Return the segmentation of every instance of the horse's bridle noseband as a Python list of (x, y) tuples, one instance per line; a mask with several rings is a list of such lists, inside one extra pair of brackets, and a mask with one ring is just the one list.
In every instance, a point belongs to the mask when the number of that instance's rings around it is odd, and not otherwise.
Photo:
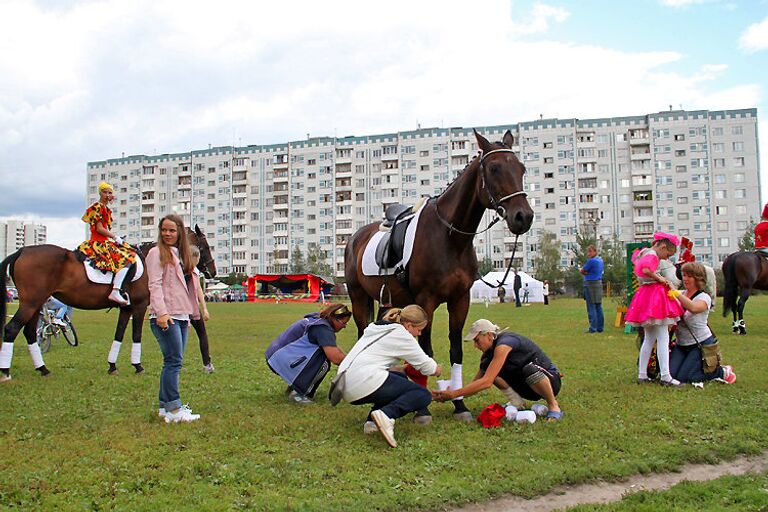
[(513, 149), (496, 149), (483, 154), (480, 159), (481, 179), (481, 186), (487, 193), (492, 209), (502, 218), (506, 219), (506, 209), (500, 204), (505, 201), (514, 197), (519, 196), (527, 197), (527, 193), (523, 190), (518, 191), (504, 196), (497, 200), (494, 196), (490, 189), (490, 186), (486, 184), (484, 161), (487, 157), (495, 153), (514, 153)]

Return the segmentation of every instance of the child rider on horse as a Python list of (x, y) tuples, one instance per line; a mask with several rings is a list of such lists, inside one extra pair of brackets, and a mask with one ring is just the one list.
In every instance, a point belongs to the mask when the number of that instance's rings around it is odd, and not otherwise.
[(761, 218), (763, 219), (755, 227), (755, 249), (759, 252), (768, 257), (768, 203), (766, 203), (763, 210)]
[(90, 261), (91, 266), (101, 271), (114, 273), (112, 291), (107, 298), (123, 307), (130, 305), (129, 299), (121, 293), (122, 284), (131, 266), (136, 260), (136, 253), (118, 236), (112, 233), (112, 213), (108, 204), (114, 200), (113, 186), (103, 181), (99, 186), (99, 200), (88, 208), (82, 218), (83, 221), (90, 225), (90, 238), (78, 247), (78, 251), (82, 252)]

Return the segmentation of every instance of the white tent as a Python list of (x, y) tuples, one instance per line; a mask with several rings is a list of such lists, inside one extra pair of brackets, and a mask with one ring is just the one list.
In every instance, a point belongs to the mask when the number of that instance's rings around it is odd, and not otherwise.
[(230, 286), (224, 283), (218, 282), (217, 283), (216, 283), (206, 286), (206, 291), (218, 291), (227, 290)]
[[(524, 272), (520, 271), (517, 273), (521, 278), (523, 288), (520, 290), (520, 299), (523, 300), (523, 292), (527, 283), (528, 293), (528, 302), (543, 302), (543, 283)], [(483, 302), (487, 301), (494, 302), (498, 302), (498, 290), (486, 284), (481, 280), (477, 280), (473, 285), (470, 292), (470, 297), (472, 302)], [(511, 270), (504, 284), (506, 292), (505, 302), (509, 302), (514, 303), (514, 292), (513, 288), (514, 278), (514, 274)], [(498, 284), (504, 277), (505, 272), (491, 271), (483, 277), (485, 281), (494, 285)]]

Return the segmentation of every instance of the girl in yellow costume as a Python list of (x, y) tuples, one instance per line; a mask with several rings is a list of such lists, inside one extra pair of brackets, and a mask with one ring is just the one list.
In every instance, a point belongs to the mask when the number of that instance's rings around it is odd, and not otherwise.
[(136, 253), (116, 235), (111, 232), (112, 222), (112, 212), (107, 205), (114, 200), (113, 186), (103, 181), (99, 186), (99, 201), (89, 207), (82, 218), (83, 221), (90, 225), (90, 239), (82, 243), (78, 248), (90, 261), (91, 265), (98, 270), (114, 273), (113, 288), (108, 298), (122, 306), (127, 306), (131, 303), (120, 291), (121, 287), (130, 267), (136, 260)]

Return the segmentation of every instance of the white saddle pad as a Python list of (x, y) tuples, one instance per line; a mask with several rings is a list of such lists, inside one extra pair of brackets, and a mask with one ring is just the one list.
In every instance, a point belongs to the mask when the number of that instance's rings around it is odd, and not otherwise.
[[(83, 262), (87, 277), (92, 282), (98, 284), (111, 284), (113, 280), (114, 274), (111, 272), (103, 272), (94, 268), (87, 259)], [(138, 280), (144, 273), (144, 266), (141, 258), (137, 256), (135, 264), (136, 264), (136, 272), (131, 282)]]
[(407, 228), (402, 260), (396, 264), (394, 268), (384, 269), (379, 267), (375, 258), (376, 249), (380, 240), (386, 233), (378, 230), (369, 240), (364, 251), (362, 262), (362, 270), (364, 275), (372, 276), (383, 275), (390, 275), (394, 274), (396, 268), (405, 267), (409, 261), (411, 256), (417, 227), (420, 215), (424, 208), (422, 206), (415, 214)]

